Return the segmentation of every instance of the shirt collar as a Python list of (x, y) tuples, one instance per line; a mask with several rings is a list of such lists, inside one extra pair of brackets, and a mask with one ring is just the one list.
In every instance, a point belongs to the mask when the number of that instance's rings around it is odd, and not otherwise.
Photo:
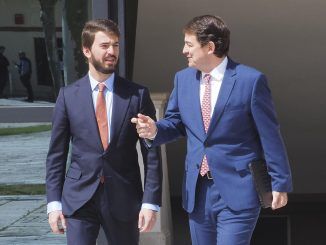
[[(219, 81), (221, 81), (223, 79), (225, 71), (226, 71), (227, 63), (228, 63), (228, 59), (226, 56), (221, 63), (212, 70), (209, 74), (215, 79)], [(204, 75), (208, 73), (206, 73), (202, 72), (202, 80), (204, 76)]]
[[(112, 74), (108, 79), (104, 81), (106, 87), (109, 91), (113, 91), (113, 85), (114, 81), (115, 73), (112, 73)], [(99, 82), (93, 78), (91, 74), (90, 75), (90, 71), (88, 74), (89, 76), (90, 84), (93, 92), (96, 88), (97, 89), (98, 86), (97, 86)]]

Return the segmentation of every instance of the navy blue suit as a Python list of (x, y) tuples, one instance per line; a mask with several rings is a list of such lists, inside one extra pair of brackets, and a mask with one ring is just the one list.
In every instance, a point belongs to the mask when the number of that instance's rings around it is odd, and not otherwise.
[[(137, 226), (138, 216), (142, 203), (161, 204), (161, 163), (158, 157), (158, 148), (147, 149), (141, 141), (141, 149), (144, 161), (145, 174), (144, 193), (142, 187), (136, 144), (139, 138), (135, 128), (130, 119), (140, 113), (148, 114), (155, 117), (155, 109), (146, 88), (126, 80), (116, 75), (113, 87), (113, 98), (112, 115), (110, 131), (110, 144), (107, 150), (103, 149), (96, 120), (92, 97), (92, 93), (88, 75), (74, 83), (61, 89), (56, 104), (53, 116), (53, 122), (51, 140), (46, 165), (46, 179), (47, 201), (62, 201), (63, 214), (67, 217), (72, 217), (84, 207), (88, 207), (90, 209), (82, 212), (84, 216), (99, 204), (108, 215), (122, 224), (132, 222)], [(128, 237), (128, 234), (116, 234), (123, 232), (123, 228), (113, 232), (110, 236), (121, 237)], [(71, 158), (69, 167), (66, 173), (66, 164), (69, 146), (70, 141)], [(118, 238), (114, 238), (111, 244), (125, 244)], [(105, 177), (105, 185), (100, 185), (100, 175)], [(103, 225), (101, 218), (91, 221)], [(136, 241), (139, 234), (135, 231)], [(102, 217), (104, 221), (108, 218)], [(98, 226), (94, 229), (98, 231)]]
[[(270, 93), (265, 76), (255, 69), (236, 63), (229, 59), (207, 134), (205, 132), (201, 112), (199, 92), (201, 72), (192, 68), (186, 68), (175, 75), (174, 88), (171, 94), (164, 119), (157, 122), (158, 133), (153, 142), (153, 146), (169, 142), (183, 136), (187, 136), (187, 150), (182, 195), (184, 209), (190, 214), (196, 211), (196, 206), (206, 204), (202, 193), (208, 191), (214, 196), (218, 195), (223, 202), (223, 206), (235, 212), (245, 210), (252, 210), (253, 218), (259, 211), (259, 201), (248, 166), (251, 161), (261, 159), (266, 159), (272, 180), (272, 187), (274, 191), (283, 192), (290, 192), (292, 188), (291, 175), (287, 156)], [(211, 185), (203, 182), (198, 175), (203, 156), (206, 155), (214, 184), (213, 190), (209, 190)], [(248, 244), (235, 241), (230, 241), (226, 239), (218, 244)], [(199, 189), (198, 185), (204, 185), (203, 189)]]

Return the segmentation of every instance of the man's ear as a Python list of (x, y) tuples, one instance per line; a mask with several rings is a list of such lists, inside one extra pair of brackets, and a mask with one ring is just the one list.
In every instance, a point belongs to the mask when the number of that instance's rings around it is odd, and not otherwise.
[(86, 58), (90, 58), (91, 56), (91, 50), (89, 48), (85, 47), (83, 47), (82, 50), (84, 54), (84, 55)]
[(209, 41), (207, 45), (208, 47), (208, 54), (214, 54), (216, 47), (214, 43), (215, 42)]

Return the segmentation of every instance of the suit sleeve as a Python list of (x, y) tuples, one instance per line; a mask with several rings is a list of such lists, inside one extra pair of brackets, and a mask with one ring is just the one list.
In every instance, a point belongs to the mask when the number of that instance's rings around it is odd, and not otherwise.
[(164, 118), (158, 121), (156, 125), (157, 125), (158, 131), (156, 136), (152, 143), (156, 146), (177, 140), (177, 139), (186, 135), (185, 128), (183, 123), (181, 117), (178, 104), (178, 76), (176, 75), (175, 77), (173, 90), (170, 96)]
[[(162, 192), (162, 168), (160, 152), (160, 147), (154, 147), (148, 148), (143, 140), (140, 140), (141, 151), (142, 153), (144, 165), (144, 193), (142, 202), (161, 206)], [(140, 113), (147, 115), (156, 120), (156, 111), (147, 89), (144, 89), (141, 96), (140, 109)]]
[(57, 201), (61, 201), (62, 191), (65, 177), (66, 165), (67, 158), (69, 146), (70, 137), (69, 122), (65, 106), (64, 95), (64, 89), (61, 87), (53, 113), (51, 138), (50, 142), (49, 149), (46, 161), (46, 182), (47, 202)]
[(280, 127), (277, 118), (269, 87), (268, 87), (266, 78), (264, 75), (260, 75), (255, 82), (252, 96), (251, 109), (254, 120), (263, 149), (265, 158), (268, 166), (268, 171), (272, 178), (272, 190), (280, 192), (288, 192), (292, 191), (292, 183), (291, 172), (285, 146), (280, 131)]

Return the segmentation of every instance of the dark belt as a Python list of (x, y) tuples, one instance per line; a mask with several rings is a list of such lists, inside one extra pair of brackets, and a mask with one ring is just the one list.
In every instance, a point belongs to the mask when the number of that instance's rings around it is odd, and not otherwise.
[(213, 178), (210, 171), (209, 171), (203, 176), (199, 175), (203, 178), (207, 178), (208, 180), (212, 180)]

